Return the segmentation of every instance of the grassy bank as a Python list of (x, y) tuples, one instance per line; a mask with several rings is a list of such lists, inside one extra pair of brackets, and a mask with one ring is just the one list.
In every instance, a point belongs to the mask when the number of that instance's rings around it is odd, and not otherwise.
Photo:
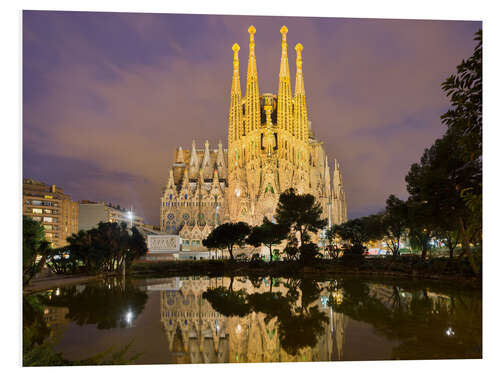
[(468, 263), (462, 260), (453, 260), (438, 258), (424, 262), (416, 257), (390, 258), (381, 258), (365, 259), (358, 263), (348, 263), (331, 260), (321, 260), (312, 265), (304, 266), (296, 262), (281, 261), (270, 263), (262, 261), (251, 262), (247, 261), (210, 260), (182, 261), (140, 262), (134, 264), (129, 274), (135, 276), (185, 276), (196, 275), (219, 276), (242, 276), (246, 275), (267, 276), (322, 276), (342, 274), (383, 276), (397, 278), (410, 278), (454, 281), (481, 286), (482, 275), (474, 275)]

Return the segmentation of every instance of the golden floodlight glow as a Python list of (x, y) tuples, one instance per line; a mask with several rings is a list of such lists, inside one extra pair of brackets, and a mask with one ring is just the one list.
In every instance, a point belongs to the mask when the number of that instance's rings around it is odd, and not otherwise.
[(204, 149), (196, 149), (194, 141), (191, 151), (178, 148), (174, 157), (174, 163), (162, 195), (161, 214), (161, 227), (162, 231), (200, 242), (220, 223), (242, 221), (255, 225), (262, 223), (264, 217), (271, 219), (275, 213), (279, 195), (290, 187), (294, 187), (300, 194), (311, 193), (323, 208), (323, 218), (327, 218), (330, 225), (339, 224), (347, 220), (346, 200), (338, 161), (334, 161), (332, 175), (323, 143), (315, 139), (307, 109), (303, 70), (302, 44), (296, 43), (296, 80), (293, 94), (287, 51), (287, 27), (283, 25), (280, 30), (281, 36), (281, 52), (278, 93), (261, 93), (259, 87), (255, 46), (255, 28), (252, 24), (248, 29), (249, 37), (249, 52), (244, 97), (242, 93), (239, 66), (239, 56), (240, 46), (236, 43), (232, 44), (233, 58), (233, 69), (228, 118), (227, 148), (223, 149), (220, 140), (217, 149), (210, 148), (207, 141)]

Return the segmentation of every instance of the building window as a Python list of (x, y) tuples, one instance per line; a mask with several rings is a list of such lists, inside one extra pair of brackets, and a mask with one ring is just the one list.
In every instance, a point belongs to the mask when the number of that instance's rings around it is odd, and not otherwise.
[(34, 200), (30, 203), (33, 205), (40, 205), (43, 203), (39, 200)]
[(34, 214), (42, 214), (42, 209), (37, 208), (33, 208), (33, 210), (32, 210)]
[(36, 216), (32, 217), (33, 220), (38, 222), (42, 222), (41, 221), (42, 218), (38, 216)]
[(52, 225), (43, 225), (44, 229), (47, 230), (52, 230)]
[(44, 211), (43, 209), (44, 213), (49, 214), (51, 214), (51, 210), (49, 209), (44, 209)]
[(53, 218), (51, 217), (43, 217), (43, 222), (51, 223), (53, 222)]

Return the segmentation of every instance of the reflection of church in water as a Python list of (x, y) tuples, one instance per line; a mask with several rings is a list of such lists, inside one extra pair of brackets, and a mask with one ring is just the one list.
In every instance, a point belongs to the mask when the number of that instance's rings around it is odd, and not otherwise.
[[(201, 297), (206, 288), (229, 285), (229, 278), (214, 278), (210, 279), (201, 277), (188, 280), (180, 278), (169, 279), (167, 285), (161, 285), (161, 321), (169, 343), (169, 349), (175, 357), (175, 363), (225, 363), (250, 362), (328, 361), (342, 360), (344, 335), (348, 317), (327, 305), (328, 296), (323, 295), (314, 303), (328, 318), (328, 323), (324, 325), (323, 334), (319, 336), (315, 346), (300, 349), (296, 355), (289, 355), (280, 345), (278, 330), (278, 322), (276, 317), (266, 321), (266, 314), (253, 312), (243, 317), (227, 317), (215, 311), (207, 300)], [(235, 278), (233, 282), (233, 290), (245, 289), (249, 293), (261, 293), (269, 291), (269, 279), (264, 279), (260, 287), (254, 287), (250, 281)], [(287, 294), (286, 286), (273, 286), (272, 291)]]

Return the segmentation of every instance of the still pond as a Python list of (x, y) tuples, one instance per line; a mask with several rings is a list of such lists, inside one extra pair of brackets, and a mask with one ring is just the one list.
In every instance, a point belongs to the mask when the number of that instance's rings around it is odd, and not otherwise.
[(480, 290), (417, 281), (368, 281), (357, 278), (334, 278), (317, 280), (313, 278), (211, 277), (193, 276), (150, 279), (108, 279), (91, 283), (54, 289), (31, 295), (24, 302), (24, 329), (38, 327), (40, 340), (52, 340), (55, 350), (69, 360), (80, 360), (103, 352), (110, 348), (118, 349), (131, 342), (130, 353), (140, 354), (135, 363), (140, 364), (268, 362), (303, 361), (347, 361), (404, 359), (482, 358), (482, 299)]

